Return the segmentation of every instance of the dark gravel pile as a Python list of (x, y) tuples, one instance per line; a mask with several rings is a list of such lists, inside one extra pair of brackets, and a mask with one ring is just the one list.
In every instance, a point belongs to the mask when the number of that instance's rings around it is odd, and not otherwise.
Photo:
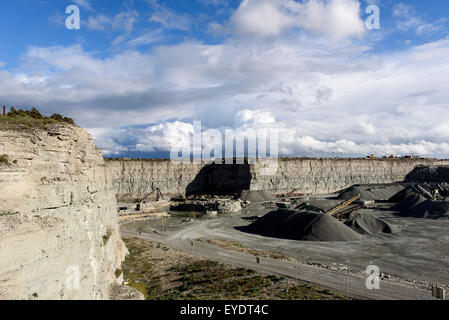
[(406, 181), (422, 183), (425, 182), (449, 183), (449, 166), (418, 166), (411, 172), (406, 176)]
[(345, 223), (348, 227), (361, 234), (397, 234), (397, 230), (385, 221), (368, 212), (358, 213), (353, 217)]
[(398, 203), (390, 209), (393, 211), (398, 211), (397, 216), (418, 218), (437, 219), (445, 217), (449, 218), (449, 202), (445, 201), (435, 201), (427, 199), (413, 187), (409, 187), (389, 199), (390, 202)]
[(246, 232), (264, 236), (284, 239), (313, 241), (358, 241), (364, 239), (364, 237), (330, 215), (313, 212), (308, 212), (284, 209), (273, 211), (270, 212), (247, 227), (240, 227), (239, 230)]
[(355, 185), (348, 188), (344, 190), (339, 194), (337, 198), (341, 200), (348, 200), (358, 195), (361, 196), (360, 200), (365, 201), (373, 200), (377, 201), (382, 200), (386, 200), (390, 198), (394, 195), (403, 190), (407, 186), (403, 184), (398, 183), (396, 184), (384, 184), (362, 185)]

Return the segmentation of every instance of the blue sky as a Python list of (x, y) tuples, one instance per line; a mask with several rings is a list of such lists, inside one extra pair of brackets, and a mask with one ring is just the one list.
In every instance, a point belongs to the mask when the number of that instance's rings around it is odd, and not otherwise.
[[(418, 1), (369, 0), (247, 0), (243, 1), (201, 0), (136, 0), (132, 1), (110, 0), (18, 0), (1, 2), (0, 41), (0, 103), (10, 106), (37, 106), (45, 113), (60, 112), (70, 116), (91, 132), (106, 156), (166, 157), (171, 144), (188, 139), (193, 129), (193, 121), (201, 121), (204, 129), (254, 129), (275, 128), (280, 131), (280, 154), (291, 156), (342, 156), (410, 154), (443, 158), (449, 158), (449, 82), (447, 58), (449, 54), (449, 2), (445, 0)], [(81, 30), (67, 30), (65, 8), (73, 3), (80, 8)], [(380, 8), (380, 30), (368, 30), (364, 24), (368, 16), (364, 11), (371, 4)]]

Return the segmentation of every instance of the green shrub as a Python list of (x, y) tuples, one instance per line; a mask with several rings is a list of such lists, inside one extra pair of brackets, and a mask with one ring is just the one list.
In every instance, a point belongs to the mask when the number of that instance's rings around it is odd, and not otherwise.
[(64, 121), (64, 117), (62, 115), (58, 114), (54, 114), (49, 118), (55, 120), (55, 121), (62, 122)]
[(9, 112), (8, 112), (6, 117), (0, 117), (0, 123), (4, 126), (14, 128), (14, 126), (18, 126), (32, 128), (38, 126), (42, 126), (45, 128), (47, 124), (56, 123), (66, 123), (72, 125), (76, 125), (73, 119), (68, 117), (64, 117), (63, 115), (56, 113), (50, 116), (44, 116), (34, 107), (30, 110), (16, 109), (12, 106)]
[(102, 238), (103, 240), (103, 244), (106, 245), (108, 241), (112, 234), (111, 230), (108, 229), (106, 233)]
[(8, 165), (9, 164), (9, 160), (7, 155), (0, 155), (0, 164), (4, 164)]

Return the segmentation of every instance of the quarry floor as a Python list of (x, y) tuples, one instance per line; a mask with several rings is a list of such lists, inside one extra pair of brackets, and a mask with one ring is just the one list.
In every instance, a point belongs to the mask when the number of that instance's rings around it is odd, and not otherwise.
[(346, 299), (342, 296), (327, 290), (303, 283), (299, 283), (274, 275), (258, 275), (255, 270), (240, 268), (233, 268), (229, 266), (188, 254), (161, 244), (145, 240), (129, 237), (124, 239), (130, 253), (122, 266), (124, 274), (125, 283), (143, 294), (147, 300), (202, 300), (206, 299), (223, 300), (253, 300), (258, 299), (269, 300), (286, 299), (290, 300), (299, 299), (303, 300), (314, 299)]
[[(271, 210), (260, 205), (252, 204), (240, 213), (221, 215), (214, 218), (188, 219), (180, 217), (172, 217), (167, 219), (164, 226), (161, 220), (140, 221), (126, 224), (127, 228), (146, 231), (158, 230), (162, 234), (172, 240), (183, 240), (203, 238), (238, 241), (247, 247), (280, 254), (291, 257), (300, 262), (318, 264), (338, 269), (348, 268), (355, 273), (363, 273), (369, 265), (375, 265), (379, 267), (381, 272), (404, 280), (428, 283), (437, 283), (449, 285), (449, 219), (432, 220), (426, 219), (400, 218), (383, 208), (362, 209), (368, 211), (385, 220), (398, 229), (397, 235), (386, 235), (366, 236), (365, 240), (354, 242), (316, 242), (289, 240), (259, 236), (238, 231), (235, 227), (245, 226), (251, 223), (247, 218), (254, 216), (262, 216)], [(332, 195), (311, 196), (309, 203), (327, 209), (337, 204), (339, 200), (328, 200)]]

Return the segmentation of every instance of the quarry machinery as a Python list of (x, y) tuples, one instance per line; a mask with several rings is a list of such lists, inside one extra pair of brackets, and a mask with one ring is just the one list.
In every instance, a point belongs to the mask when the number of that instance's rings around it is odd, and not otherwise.
[(165, 199), (162, 193), (159, 188), (155, 188), (154, 190), (146, 195), (141, 199), (136, 201), (139, 203), (141, 203), (143, 202), (152, 195), (156, 192), (156, 201), (162, 200), (166, 200)]
[(341, 210), (347, 207), (359, 199), (362, 196), (358, 195), (346, 201), (327, 211), (326, 214), (333, 216), (340, 210)]
[(335, 214), (334, 217), (340, 220), (344, 220), (348, 218), (353, 213), (365, 207), (363, 204), (358, 204), (360, 205), (357, 205), (347, 209)]

